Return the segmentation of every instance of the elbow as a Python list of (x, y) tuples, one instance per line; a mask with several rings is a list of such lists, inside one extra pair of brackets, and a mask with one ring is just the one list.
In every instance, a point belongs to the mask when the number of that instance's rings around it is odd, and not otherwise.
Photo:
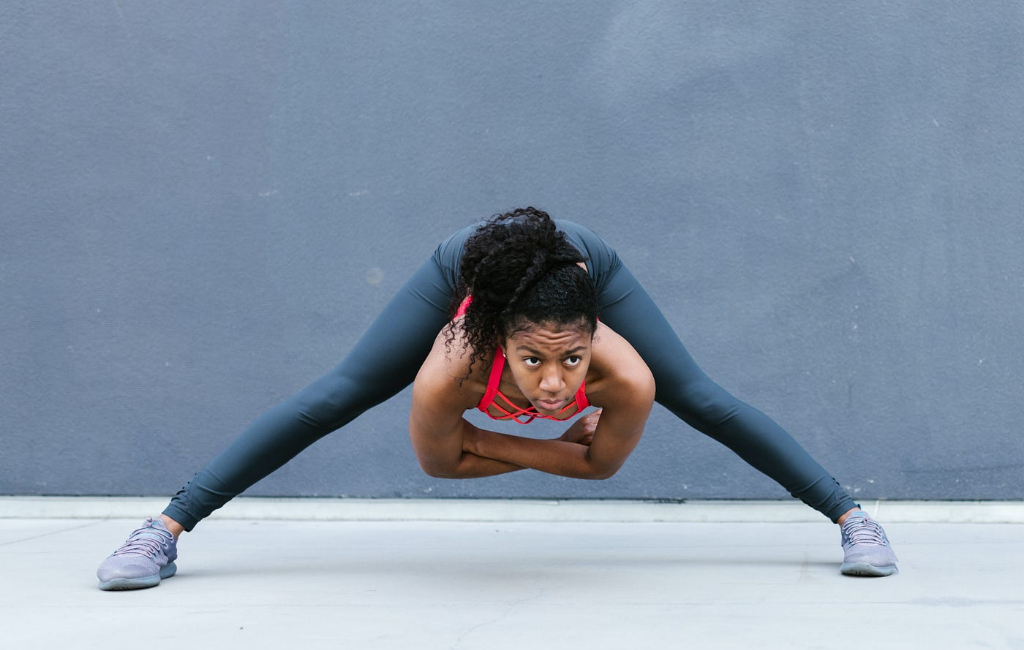
[(625, 459), (612, 456), (606, 454), (594, 455), (592, 447), (587, 447), (583, 458), (583, 462), (584, 471), (577, 477), (588, 480), (605, 480), (615, 475), (624, 463)]
[(438, 468), (430, 466), (426, 466), (420, 465), (426, 475), (435, 478), (450, 478), (450, 474)]
[(457, 465), (453, 465), (449, 463), (437, 462), (424, 459), (418, 459), (420, 466), (424, 473), (431, 477), (449, 479), (459, 478)]
[(425, 474), (434, 478), (453, 478), (452, 473), (449, 469), (438, 465), (426, 464), (421, 462), (420, 465)]
[(610, 462), (606, 459), (596, 459), (591, 456), (591, 451), (588, 447), (586, 454), (585, 461), (585, 470), (577, 477), (588, 480), (605, 480), (615, 475), (621, 466), (622, 462)]
[(615, 475), (621, 466), (622, 465), (616, 465), (614, 466), (591, 466), (589, 473), (582, 478), (589, 480), (605, 480)]

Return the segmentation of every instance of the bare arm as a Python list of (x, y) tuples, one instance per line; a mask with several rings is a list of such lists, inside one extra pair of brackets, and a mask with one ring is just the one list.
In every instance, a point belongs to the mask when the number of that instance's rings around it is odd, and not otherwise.
[(587, 479), (605, 479), (615, 474), (636, 447), (653, 405), (655, 386), (651, 371), (628, 342), (609, 328), (600, 324), (590, 365), (592, 373), (588, 373), (587, 393), (593, 403), (600, 406), (602, 411), (585, 416), (557, 440), (539, 440), (517, 437), (474, 428), (464, 431), (465, 449), (477, 455), (562, 476)]
[(502, 474), (522, 469), (519, 465), (490, 458), (484, 458), (464, 450), (466, 433), (478, 429), (463, 418), (463, 413), (480, 398), (468, 390), (469, 381), (459, 382), (458, 377), (464, 376), (468, 368), (468, 360), (464, 358), (449, 359), (445, 353), (443, 332), (435, 341), (433, 348), (418, 373), (413, 386), (413, 396), (410, 417), (410, 435), (413, 447), (422, 469), (429, 475), (442, 478), (475, 478)]
[(466, 392), (456, 378), (466, 372), (466, 360), (450, 360), (445, 357), (443, 338), (439, 336), (430, 355), (421, 368), (414, 384), (410, 428), (411, 439), (421, 467), (430, 475), (447, 478), (468, 478), (494, 475), (527, 468), (567, 477), (589, 479), (605, 479), (615, 474), (637, 445), (653, 404), (654, 381), (647, 367), (628, 343), (608, 330), (607, 356), (614, 360), (593, 396), (603, 409), (585, 417), (557, 440), (536, 440), (481, 429), (464, 420), (462, 414), (479, 400), (479, 395)]
[(470, 426), (464, 433), (465, 447), (474, 454), (561, 476), (584, 479), (606, 479), (615, 474), (635, 448), (640, 438), (653, 401), (653, 383), (652, 379), (648, 398), (644, 386), (637, 386), (636, 390), (604, 405), (601, 411), (587, 416), (597, 420), (589, 446), (586, 437), (580, 437), (581, 442), (567, 441), (566, 436), (553, 440), (537, 440), (489, 431)]

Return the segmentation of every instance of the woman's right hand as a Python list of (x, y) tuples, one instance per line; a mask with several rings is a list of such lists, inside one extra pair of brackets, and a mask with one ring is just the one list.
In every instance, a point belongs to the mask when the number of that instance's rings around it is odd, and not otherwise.
[(589, 446), (593, 440), (593, 435), (596, 429), (602, 411), (600, 409), (582, 417), (578, 420), (564, 433), (557, 439), (559, 440)]

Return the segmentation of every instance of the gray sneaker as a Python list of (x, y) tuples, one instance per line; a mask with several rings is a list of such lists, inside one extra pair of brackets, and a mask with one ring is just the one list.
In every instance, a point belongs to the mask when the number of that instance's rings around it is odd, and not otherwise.
[(97, 570), (100, 590), (126, 590), (157, 586), (163, 578), (168, 578), (175, 575), (176, 541), (172, 533), (167, 530), (161, 519), (147, 518), (143, 526), (132, 533), (124, 544), (106, 559)]
[(849, 515), (841, 527), (842, 544), (845, 554), (843, 563), (840, 569), (842, 573), (848, 575), (878, 577), (891, 575), (897, 571), (896, 563), (897, 559), (881, 526), (869, 517), (867, 513), (861, 510), (857, 510)]

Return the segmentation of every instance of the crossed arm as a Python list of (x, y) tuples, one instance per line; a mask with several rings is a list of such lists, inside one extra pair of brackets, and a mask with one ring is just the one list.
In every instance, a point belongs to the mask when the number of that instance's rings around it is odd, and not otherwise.
[(615, 474), (638, 443), (653, 403), (654, 383), (645, 365), (614, 379), (612, 385), (601, 391), (601, 410), (582, 417), (556, 440), (537, 440), (480, 429), (463, 418), (463, 414), (480, 396), (465, 395), (452, 375), (452, 369), (435, 347), (415, 379), (410, 420), (410, 434), (414, 449), (421, 466), (428, 475), (445, 478), (472, 478), (496, 475), (527, 468), (567, 477), (589, 479), (605, 479)]

